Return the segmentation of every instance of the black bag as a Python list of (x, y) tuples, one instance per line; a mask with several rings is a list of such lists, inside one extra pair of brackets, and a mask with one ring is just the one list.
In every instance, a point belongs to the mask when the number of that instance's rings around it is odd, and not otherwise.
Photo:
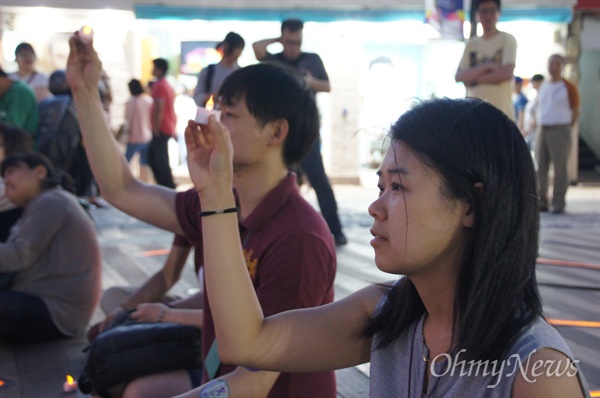
[(91, 344), (84, 369), (78, 380), (79, 389), (86, 394), (92, 393), (106, 397), (110, 397), (110, 388), (143, 376), (177, 370), (202, 369), (201, 331), (193, 326), (173, 323), (144, 323), (128, 320), (98, 335)]

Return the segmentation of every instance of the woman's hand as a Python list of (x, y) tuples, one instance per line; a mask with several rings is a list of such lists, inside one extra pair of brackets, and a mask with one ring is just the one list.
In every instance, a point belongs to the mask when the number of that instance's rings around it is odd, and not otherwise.
[(201, 196), (209, 196), (226, 192), (231, 193), (232, 185), (233, 168), (232, 164), (233, 148), (227, 127), (217, 121), (212, 114), (208, 121), (208, 125), (202, 125), (190, 120), (185, 131), (185, 138), (187, 150), (187, 157), (188, 169), (196, 190)]
[(70, 51), (67, 63), (66, 76), (68, 84), (73, 92), (86, 90), (99, 96), (99, 90), (98, 85), (102, 71), (102, 64), (96, 51), (94, 50), (92, 42), (82, 41), (79, 35), (79, 31), (75, 33), (69, 40)]
[(170, 309), (167, 305), (160, 303), (144, 303), (138, 305), (135, 311), (129, 316), (133, 319), (142, 322), (162, 322), (164, 319), (166, 314)]

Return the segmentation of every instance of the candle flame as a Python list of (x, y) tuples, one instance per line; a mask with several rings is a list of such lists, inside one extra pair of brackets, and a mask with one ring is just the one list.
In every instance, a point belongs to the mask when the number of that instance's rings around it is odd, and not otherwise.
[(0, 379), (0, 387), (4, 386), (5, 384), (4, 380)]
[(88, 35), (92, 33), (92, 29), (91, 27), (86, 25), (82, 28), (82, 32), (84, 35)]
[(72, 385), (74, 384), (74, 379), (71, 375), (67, 375), (66, 378), (66, 380), (67, 384)]
[(214, 103), (213, 96), (212, 94), (206, 104), (205, 109), (208, 110), (213, 110), (214, 106)]

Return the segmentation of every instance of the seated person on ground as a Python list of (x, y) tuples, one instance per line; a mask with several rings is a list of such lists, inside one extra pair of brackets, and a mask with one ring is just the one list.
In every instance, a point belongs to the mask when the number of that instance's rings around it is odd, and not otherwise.
[(103, 293), (99, 304), (106, 315), (104, 320), (92, 327), (88, 333), (88, 339), (92, 340), (107, 327), (115, 317), (124, 311), (135, 309), (139, 304), (148, 303), (169, 303), (170, 307), (185, 308), (201, 308), (201, 298), (194, 295), (193, 301), (185, 300), (179, 300), (180, 297), (168, 293), (169, 289), (178, 281), (191, 249), (190, 243), (183, 236), (175, 235), (169, 255), (162, 269), (157, 272), (139, 287), (127, 286), (112, 286)]
[[(32, 149), (32, 138), (31, 134), (22, 129), (4, 124), (0, 124), (0, 162), (10, 155), (18, 153), (27, 152)], [(5, 242), (8, 236), (10, 229), (16, 222), (23, 210), (19, 208), (6, 197), (5, 193), (4, 182), (0, 175), (0, 242)]]
[(5, 182), (7, 198), (25, 211), (11, 230), (8, 240), (0, 245), (0, 273), (11, 275), (8, 287), (0, 291), (0, 340), (29, 342), (51, 340), (83, 334), (97, 303), (101, 286), (101, 257), (94, 224), (77, 200), (75, 196), (60, 187), (62, 180), (61, 173), (55, 171), (49, 160), (40, 154), (30, 152), (10, 156), (1, 163), (0, 170)]

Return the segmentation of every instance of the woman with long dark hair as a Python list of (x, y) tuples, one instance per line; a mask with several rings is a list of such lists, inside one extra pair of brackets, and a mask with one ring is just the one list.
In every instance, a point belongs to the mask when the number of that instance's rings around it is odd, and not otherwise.
[(23, 213), (12, 229), (6, 242), (0, 244), (0, 273), (12, 275), (9, 287), (0, 290), (0, 341), (18, 341), (22, 342), (43, 341), (82, 335), (91, 317), (99, 296), (101, 285), (101, 261), (99, 245), (96, 238), (95, 226), (74, 195), (61, 188), (66, 174), (55, 171), (49, 160), (42, 155), (30, 152), (9, 156), (0, 164), (0, 171), (6, 186), (6, 195), (14, 204), (23, 209)]
[[(520, 396), (584, 396), (587, 386), (567, 345), (555, 329), (544, 320), (535, 275), (539, 222), (534, 168), (529, 151), (516, 125), (495, 107), (480, 99), (437, 99), (421, 103), (400, 117), (390, 130), (391, 144), (378, 172), (380, 195), (369, 207), (377, 268), (402, 277), (386, 285), (372, 285), (332, 304), (263, 317), (247, 273), (237, 231), (237, 213), (223, 210), (236, 207), (232, 190), (231, 145), (227, 129), (211, 118), (208, 129), (186, 129), (189, 171), (203, 206), (202, 222), (206, 286), (215, 322), (221, 360), (257, 369), (297, 372), (325, 371), (370, 362), (371, 397)], [(203, 388), (228, 390), (225, 380), (215, 380)]]

